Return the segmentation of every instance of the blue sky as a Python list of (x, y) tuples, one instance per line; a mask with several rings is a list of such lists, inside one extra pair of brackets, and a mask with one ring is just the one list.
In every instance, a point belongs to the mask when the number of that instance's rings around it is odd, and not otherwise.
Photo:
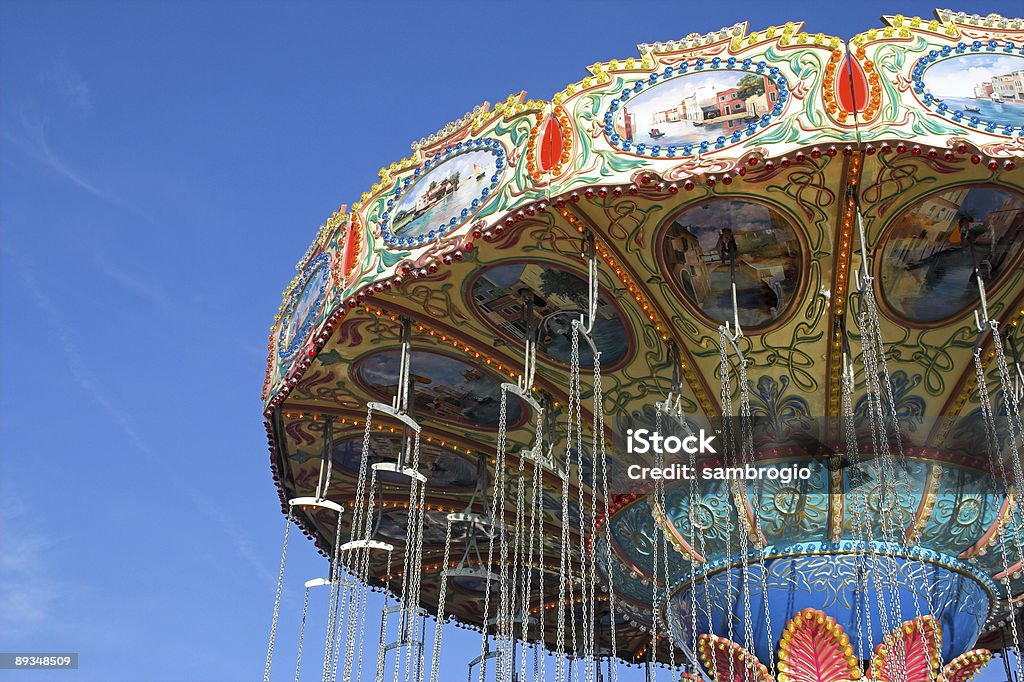
[[(674, 39), (749, 19), (754, 29), (803, 17), (810, 31), (846, 35), (875, 25), (882, 12), (930, 15), (931, 6), (922, 2), (706, 3), (464, 3), (24, 2), (0, 1), (0, 480), (0, 650), (79, 651), (81, 670), (25, 677), (58, 680), (253, 680), (261, 674), (283, 524), (269, 472), (259, 404), (268, 329), (294, 267), (326, 215), (370, 187), (380, 167), (409, 154), (408, 145), (486, 100), (497, 101), (520, 89), (544, 98), (584, 74), (584, 64), (634, 55), (635, 43)], [(451, 629), (443, 679), (461, 679), (478, 640)], [(288, 679), (301, 594), (290, 589), (277, 672)], [(288, 575), (293, 586), (324, 571), (309, 545), (293, 543)], [(1020, 13), (1019, 1), (960, 4), (968, 12)]]

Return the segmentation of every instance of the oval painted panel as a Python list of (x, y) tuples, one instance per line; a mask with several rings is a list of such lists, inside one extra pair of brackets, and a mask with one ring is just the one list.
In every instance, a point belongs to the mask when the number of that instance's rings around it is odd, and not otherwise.
[[(461, 455), (452, 452), (435, 444), (421, 441), (420, 450), (421, 468), (428, 476), (427, 489), (463, 490), (471, 489), (476, 485), (478, 474), (476, 465)], [(358, 476), (362, 454), (362, 437), (358, 436), (335, 442), (333, 449), (333, 459), (336, 466), (354, 476)], [(368, 459), (369, 465), (381, 462), (396, 462), (403, 441), (398, 436), (386, 437), (375, 436), (372, 451)], [(377, 476), (383, 480), (401, 482), (409, 481), (405, 476), (381, 471)]]
[(293, 355), (306, 338), (322, 302), (330, 272), (330, 258), (325, 254), (320, 254), (309, 264), (294, 291), (285, 313), (286, 324), (281, 328), (278, 345), (279, 354), (284, 358)]
[(662, 254), (666, 275), (683, 296), (711, 320), (720, 323), (733, 318), (731, 284), (735, 277), (741, 326), (752, 328), (768, 325), (780, 317), (794, 299), (802, 274), (801, 246), (795, 231), (787, 219), (778, 212), (762, 204), (743, 200), (717, 199), (688, 208), (674, 219), (662, 237)]
[(897, 216), (887, 231), (880, 258), (880, 285), (884, 301), (898, 315), (910, 321), (926, 323), (948, 318), (978, 304), (977, 268), (986, 283), (993, 285), (1004, 275), (1015, 268), (1024, 238), (1024, 198), (1019, 194), (991, 186), (976, 185), (952, 188), (924, 197)]
[[(994, 53), (961, 55), (935, 61), (928, 58), (919, 61), (914, 73), (916, 89), (922, 90), (925, 103), (959, 123), (989, 128), (994, 132), (1009, 134), (1014, 130), (1019, 134), (1024, 124), (1024, 56)], [(921, 61), (932, 62), (922, 69)]]
[(691, 153), (695, 148), (704, 150), (738, 142), (746, 136), (752, 135), (781, 113), (788, 95), (785, 77), (778, 76), (778, 69), (761, 66), (759, 71), (732, 69), (695, 70), (681, 74), (669, 67), (659, 80), (639, 82), (619, 93), (605, 118), (605, 131), (612, 143), (634, 153), (658, 156), (662, 151), (668, 156)]
[(381, 215), (381, 232), (389, 247), (412, 247), (428, 243), (464, 224), (484, 205), (500, 180), (504, 167), (504, 151), (497, 141), (486, 140), (467, 144), (433, 156), (396, 188), (392, 197), (387, 200), (385, 210)]
[[(522, 343), (527, 331), (526, 300), (533, 301), (533, 322), (540, 331), (538, 350), (567, 365), (571, 358), (571, 316), (555, 314), (561, 311), (584, 310), (587, 303), (587, 281), (580, 276), (566, 269), (553, 266), (545, 262), (517, 262), (485, 268), (472, 284), (472, 297), (479, 314), (516, 346)], [(599, 299), (592, 337), (601, 353), (603, 365), (615, 365), (625, 356), (629, 348), (628, 335), (621, 313), (603, 290)], [(587, 343), (580, 341), (580, 364), (593, 367), (593, 354)]]
[[(414, 415), (420, 418), (427, 418), (496, 430), (498, 425), (501, 394), (500, 381), (478, 366), (450, 356), (428, 351), (413, 350), (411, 354), (411, 371), (413, 383)], [(383, 398), (389, 399), (396, 394), (400, 352), (396, 349), (376, 351), (357, 360), (351, 370), (357, 382)], [(524, 408), (519, 398), (510, 395), (507, 401), (507, 419), (510, 429), (522, 420)]]

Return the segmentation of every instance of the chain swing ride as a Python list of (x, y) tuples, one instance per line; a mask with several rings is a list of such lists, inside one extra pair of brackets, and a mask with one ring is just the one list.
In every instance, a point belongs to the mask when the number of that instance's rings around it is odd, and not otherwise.
[[(1024, 431), (1020, 323), (1024, 316), (1024, 168), (1024, 19), (938, 11), (933, 20), (895, 15), (848, 40), (809, 32), (797, 21), (750, 32), (746, 24), (640, 47), (637, 55), (593, 64), (585, 77), (544, 102), (516, 94), (493, 106), (485, 104), (413, 146), (413, 157), (390, 165), (360, 201), (331, 215), (300, 262), (272, 329), (263, 398), (271, 465), (286, 523), (263, 676), (269, 682), (277, 640), (297, 642), (294, 679), (443, 682), (455, 667), (471, 682), (674, 680), (726, 682), (966, 682), (995, 656), (1011, 682), (1024, 682), (1020, 646), (1024, 631)], [(294, 583), (285, 569), (293, 524), (326, 558), (326, 574)], [(712, 434), (713, 450), (635, 450), (633, 434), (645, 431), (679, 443)], [(450, 646), (452, 625), (477, 632), (479, 651)], [(324, 609), (323, 651), (310, 636)]]

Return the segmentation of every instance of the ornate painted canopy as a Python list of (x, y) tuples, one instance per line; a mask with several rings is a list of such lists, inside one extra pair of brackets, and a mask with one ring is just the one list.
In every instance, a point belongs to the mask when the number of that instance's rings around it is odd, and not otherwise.
[[(421, 603), (436, 611), (446, 514), (462, 510), (494, 478), (501, 386), (523, 371), (523, 340), (531, 324), (541, 325), (534, 387), (564, 422), (571, 351), (568, 329), (554, 313), (582, 308), (588, 296), (584, 236), (592, 234), (599, 262), (599, 297), (593, 337), (600, 351), (606, 434), (612, 466), (627, 466), (624, 426), (648, 418), (671, 387), (674, 358), (681, 372), (681, 407), (688, 416), (720, 416), (718, 326), (733, 316), (729, 278), (735, 277), (753, 413), (766, 418), (836, 416), (840, 413), (842, 360), (854, 273), (868, 249), (898, 413), (923, 425), (908, 459), (914, 474), (898, 511), (904, 529), (919, 529), (930, 561), (949, 583), (946, 598), (968, 615), (942, 621), (950, 657), (981, 641), (997, 649), (1008, 609), (997, 584), (1008, 570), (1016, 600), (1024, 597), (1018, 539), (1006, 568), (994, 549), (1000, 532), (1024, 536), (1011, 519), (1012, 496), (979, 496), (970, 510), (948, 503), (963, 481), (986, 474), (971, 437), (949, 447), (950, 434), (929, 417), (970, 415), (980, 409), (971, 353), (978, 336), (973, 313), (979, 306), (976, 270), (986, 279), (988, 313), (1013, 340), (1024, 312), (1024, 29), (1022, 20), (938, 12), (935, 20), (895, 16), (849, 40), (806, 31), (800, 21), (753, 31), (743, 24), (666, 43), (640, 45), (637, 54), (590, 65), (586, 76), (544, 101), (517, 93), (494, 105), (485, 104), (414, 145), (411, 157), (389, 164), (359, 200), (330, 214), (299, 263), (271, 328), (263, 396), (271, 466), (282, 502), (314, 494), (324, 451), (333, 459), (330, 499), (345, 504), (355, 495), (368, 401), (389, 402), (398, 385), (401, 321), (411, 321), (412, 412), (422, 426), (420, 470), (427, 476)], [(818, 457), (804, 506), (788, 508), (783, 497), (741, 503), (782, 560), (806, 564), (807, 584), (799, 609), (844, 598), (836, 562), (819, 560), (851, 551), (845, 475)], [(606, 591), (609, 574), (619, 600), (617, 656), (630, 661), (649, 655), (655, 518), (643, 490), (610, 499), (614, 560), (599, 567)], [(665, 522), (675, 538), (670, 593), (685, 596), (690, 563), (723, 562), (721, 576), (728, 576), (730, 555), (719, 543), (736, 523), (737, 504), (727, 491), (706, 489), (697, 510), (670, 492)], [(550, 576), (536, 600), (553, 602), (562, 524), (579, 534), (579, 504), (599, 491), (571, 489), (569, 515), (563, 514), (558, 476), (545, 480), (544, 528), (552, 561), (534, 569)], [(484, 581), (466, 576), (449, 580), (445, 611), (466, 626), (480, 627)], [(529, 405), (513, 396), (507, 404), (507, 468), (517, 470), (536, 428)], [(384, 484), (379, 535), (402, 547), (410, 501), (406, 488)], [(334, 543), (334, 516), (320, 509), (296, 519), (323, 552)], [(387, 462), (400, 447), (401, 422), (377, 417), (373, 458)], [(371, 564), (374, 584), (393, 587), (398, 575)], [(580, 359), (586, 396), (594, 354), (584, 350)], [(689, 535), (691, 513), (700, 517), (704, 550)], [(515, 520), (515, 492), (508, 477), (506, 520)], [(868, 243), (857, 237), (858, 206)], [(735, 248), (734, 273), (724, 263)], [(668, 607), (686, 609), (682, 596)]]

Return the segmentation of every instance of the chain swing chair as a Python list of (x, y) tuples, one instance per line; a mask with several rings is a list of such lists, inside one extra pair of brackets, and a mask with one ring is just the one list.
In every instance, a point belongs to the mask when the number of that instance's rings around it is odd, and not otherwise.
[[(597, 651), (596, 635), (600, 618), (597, 612), (597, 521), (608, 517), (608, 480), (600, 354), (592, 335), (599, 301), (596, 239), (590, 231), (583, 233), (581, 254), (588, 267), (588, 288), (587, 309), (571, 322), (571, 352), (568, 397), (565, 465), (567, 474), (562, 477), (561, 503), (563, 520), (571, 518), (569, 500), (570, 470), (575, 464), (578, 494), (579, 544), (574, 547), (567, 523), (562, 524), (556, 640), (556, 682), (572, 679), (574, 664), (578, 681), (581, 671), (585, 682), (601, 677), (601, 658), (617, 651), (614, 587), (609, 583), (608, 594), (611, 651)], [(592, 433), (589, 448), (585, 442), (582, 397), (580, 339), (587, 343), (593, 358), (593, 423), (586, 425)], [(604, 522), (605, 563), (610, 566), (610, 525)], [(567, 651), (565, 638), (566, 610), (569, 617), (571, 651)], [(617, 669), (611, 665), (611, 678), (617, 680)], [(578, 554), (578, 574), (572, 563)], [(600, 493), (602, 500), (600, 510), (596, 499)], [(591, 454), (589, 468), (586, 457), (588, 449)]]
[[(973, 351), (973, 363), (982, 418), (985, 426), (986, 446), (992, 494), (1009, 498), (1010, 490), (1015, 491), (1017, 499), (1008, 506), (1008, 525), (1019, 527), (1024, 516), (1019, 499), (1024, 490), (1024, 471), (1021, 464), (1021, 444), (1019, 440), (1024, 437), (1024, 425), (1021, 421), (1020, 402), (1024, 394), (1024, 374), (1016, 341), (1011, 335), (1007, 340), (1013, 359), (1012, 376), (1006, 357), (998, 321), (989, 316), (985, 284), (980, 269), (975, 266), (975, 277), (979, 291), (979, 308), (974, 311), (975, 323), (978, 335)], [(1008, 681), (1024, 680), (1024, 662), (1021, 655), (1020, 613), (1022, 606), (1014, 603), (1011, 585), (1012, 572), (1009, 555), (1014, 548), (1019, 556), (1024, 556), (1020, 534), (998, 532), (999, 553), (1002, 570), (999, 577), (1008, 616), (994, 625), (1002, 630), (1004, 666)], [(996, 368), (1005, 414), (1005, 438), (1001, 439), (982, 355), (982, 347), (987, 336), (991, 337)], [(1011, 631), (1012, 646), (1017, 653), (1014, 666), (1011, 670), (1004, 628), (1008, 623)], [(1012, 466), (1008, 470), (1004, 453), (1004, 440)], [(1008, 533), (1012, 538), (1012, 546), (1007, 540)]]
[(264, 682), (270, 682), (274, 650), (280, 613), (290, 531), (297, 510), (302, 511), (325, 510), (336, 513), (335, 548), (327, 579), (320, 578), (308, 581), (305, 585), (304, 602), (296, 667), (296, 679), (298, 679), (301, 663), (302, 647), (309, 601), (309, 590), (314, 587), (330, 586), (328, 617), (325, 640), (324, 667), (324, 682), (330, 682), (327, 673), (334, 653), (336, 625), (335, 621), (340, 575), (337, 549), (340, 544), (341, 529), (343, 524), (343, 507), (328, 498), (332, 474), (331, 438), (332, 424), (331, 419), (323, 419), (324, 444), (315, 494), (311, 496), (296, 497), (288, 500), (288, 510), (274, 604), (264, 672)]
[[(693, 681), (702, 679), (697, 655), (698, 649), (698, 612), (702, 613), (708, 624), (712, 622), (711, 606), (712, 602), (710, 583), (705, 573), (702, 582), (704, 600), (698, 600), (697, 577), (698, 555), (702, 562), (708, 553), (705, 535), (700, 523), (700, 495), (696, 473), (698, 464), (696, 449), (690, 449), (687, 465), (691, 474), (687, 487), (687, 512), (691, 550), (688, 563), (689, 595), (689, 618), (690, 637), (688, 655), (691, 663), (681, 670), (676, 670), (675, 647), (685, 649), (686, 641), (676, 642), (676, 632), (666, 623), (666, 627), (670, 640), (670, 667), (680, 681)], [(668, 363), (672, 371), (671, 387), (664, 400), (656, 403), (656, 429), (660, 434), (664, 418), (668, 418), (673, 426), (691, 437), (695, 435), (682, 407), (683, 391), (682, 363), (678, 347), (674, 340), (669, 340), (667, 346)], [(656, 535), (654, 545), (655, 578), (658, 574), (659, 546), (665, 587), (666, 609), (669, 584), (669, 559), (667, 533), (665, 525), (668, 519), (664, 480), (656, 479), (652, 508), (655, 518)], [(662, 456), (658, 454), (656, 466), (663, 466)], [(657, 627), (659, 613), (656, 608), (654, 623)]]
[[(941, 606), (932, 599), (936, 578), (933, 570), (929, 575), (920, 530), (915, 525), (905, 532), (896, 513), (901, 487), (905, 484), (909, 471), (878, 313), (862, 216), (857, 196), (851, 194), (861, 246), (861, 264), (854, 272), (855, 290), (850, 300), (859, 332), (870, 445), (874, 460), (870, 465), (861, 458), (854, 401), (856, 373), (847, 331), (842, 329), (842, 357), (841, 408), (846, 461), (854, 484), (845, 493), (852, 512), (853, 548), (857, 580), (854, 604), (858, 658), (864, 673), (872, 678), (902, 682), (935, 681), (955, 678), (957, 673), (975, 670), (991, 656), (982, 650), (966, 652), (941, 669), (942, 634), (939, 621)], [(909, 590), (915, 614), (912, 620), (904, 621), (903, 606), (896, 586)], [(976, 314), (979, 332), (983, 331), (982, 317), (987, 320), (984, 286), (978, 276), (983, 315)], [(884, 636), (874, 652), (873, 606)], [(876, 540), (870, 519), (873, 510), (877, 510), (877, 527), (882, 538)], [(878, 484), (872, 489), (865, 484), (873, 476)], [(875, 592), (874, 606), (869, 594)]]
[[(420, 589), (422, 574), (425, 495), (427, 477), (420, 472), (420, 426), (413, 416), (413, 404), (411, 394), (411, 321), (404, 317), (400, 319), (401, 351), (398, 376), (397, 393), (390, 404), (369, 402), (364, 435), (364, 447), (359, 483), (364, 480), (374, 411), (384, 414), (402, 423), (401, 445), (395, 462), (377, 462), (371, 465), (371, 478), (365, 505), (355, 511), (354, 527), (363, 526), (363, 536), (352, 540), (348, 549), (355, 552), (356, 563), (364, 585), (361, 596), (351, 604), (350, 613), (356, 616), (356, 623), (350, 621), (346, 651), (345, 679), (351, 679), (353, 650), (362, 642), (363, 626), (361, 614), (365, 604), (365, 589), (370, 551), (384, 551), (386, 555), (385, 582), (390, 583), (395, 576), (392, 572), (392, 545), (373, 540), (374, 530), (371, 520), (375, 488), (382, 485), (384, 476), (393, 485), (408, 484), (406, 535), (397, 601), (392, 603), (390, 590), (385, 590), (380, 625), (375, 677), (375, 682), (385, 682), (388, 652), (395, 651), (392, 681), (421, 682), (423, 677), (424, 657), (425, 612), (420, 605)], [(389, 617), (397, 613), (397, 625), (392, 640)], [(359, 652), (355, 679), (359, 679), (363, 655)], [(357, 489), (356, 499), (361, 501), (363, 492)], [(358, 623), (359, 637), (354, 635)]]
[[(490, 514), (485, 517), (470, 513), (472, 500), (465, 513), (448, 516), (453, 521), (468, 521), (485, 531), (488, 544), (486, 560), (481, 557), (474, 536), (467, 544), (463, 560), (456, 569), (460, 575), (482, 577), (485, 582), (484, 608), (481, 653), (468, 664), (468, 680), (472, 680), (474, 668), (478, 668), (478, 680), (485, 680), (488, 659), (495, 661), (495, 681), (512, 682), (527, 679), (528, 649), (533, 648), (533, 675), (544, 677), (545, 669), (543, 646), (545, 606), (542, 601), (544, 574), (543, 479), (546, 473), (553, 473), (563, 481), (563, 489), (568, 483), (568, 476), (555, 462), (553, 455), (553, 402), (546, 392), (535, 398), (534, 382), (538, 336), (545, 325), (557, 312), (535, 323), (532, 297), (527, 294), (523, 297), (522, 313), (525, 330), (524, 369), (517, 382), (501, 384), (501, 396), (498, 439)], [(532, 446), (518, 453), (518, 468), (515, 484), (515, 519), (510, 530), (500, 515), (506, 507), (506, 491), (510, 488), (509, 471), (512, 467), (507, 460), (507, 402), (509, 394), (515, 395), (532, 409), (537, 417)], [(498, 583), (496, 615), (490, 617), (492, 585)], [(531, 606), (534, 572), (538, 577), (538, 600), (536, 606)], [(471, 551), (475, 551), (480, 568), (465, 567)], [(530, 625), (537, 625), (537, 644), (530, 641)], [(494, 569), (495, 540), (498, 542), (498, 570)], [(525, 502), (528, 491), (530, 496), (530, 511), (527, 519)], [(488, 628), (494, 629), (494, 644), (492, 648)]]
[[(730, 288), (733, 316), (732, 321), (726, 320), (718, 329), (722, 464), (727, 468), (747, 468), (755, 464), (753, 429), (747, 368), (748, 362), (741, 347), (744, 335), (739, 316), (735, 263), (737, 254), (735, 249), (729, 252)], [(730, 575), (726, 585), (726, 594), (714, 596), (724, 599), (727, 637), (730, 644), (737, 641), (734, 636), (737, 606), (740, 606), (743, 629), (743, 648), (753, 651), (755, 639), (751, 602), (752, 558), (757, 558), (757, 582), (761, 584), (764, 609), (764, 629), (769, 642), (773, 641), (771, 610), (767, 592), (766, 543), (754, 521), (747, 513), (748, 483), (743, 479), (728, 481), (738, 524), (736, 531), (740, 573), (738, 586)], [(745, 682), (757, 680), (758, 672), (753, 657), (728, 656), (728, 673), (733, 680), (739, 674)], [(713, 637), (703, 636), (698, 638), (695, 653), (702, 657), (716, 643)], [(707, 583), (709, 578), (705, 570), (703, 577), (709, 622), (714, 609)], [(691, 628), (697, 615), (696, 586), (691, 583)], [(735, 365), (736, 391), (739, 399), (738, 414), (734, 413), (732, 380)], [(754, 490), (754, 508), (757, 508), (761, 493), (761, 482), (749, 484)], [(726, 556), (733, 555), (732, 532), (726, 532)], [(698, 517), (691, 513), (691, 532), (695, 538), (701, 535), (696, 526)], [(769, 647), (768, 669), (775, 671), (774, 651)], [(688, 675), (697, 676), (695, 665)], [(752, 542), (756, 548), (753, 552), (749, 547)]]
[[(730, 578), (724, 591), (712, 585), (706, 568), (697, 566), (708, 554), (704, 528), (700, 527), (703, 509), (698, 480), (696, 451), (690, 450), (687, 465), (691, 473), (687, 486), (687, 521), (691, 546), (688, 564), (689, 602), (689, 642), (679, 641), (666, 616), (670, 581), (667, 504), (664, 479), (655, 479), (651, 507), (656, 529), (653, 545), (654, 579), (652, 583), (653, 617), (647, 679), (654, 681), (658, 673), (650, 664), (660, 640), (659, 625), (664, 624), (668, 647), (668, 668), (672, 679), (691, 680), (703, 679), (699, 661), (708, 658), (707, 651), (714, 646), (735, 646), (735, 612), (741, 604), (744, 644), (751, 650), (755, 636), (751, 606), (751, 559), (756, 557), (765, 610), (763, 615), (768, 639), (772, 637), (771, 615), (766, 581), (766, 543), (745, 512), (736, 513), (740, 528), (736, 529), (740, 569), (739, 586)], [(719, 326), (719, 372), (722, 413), (720, 434), (723, 442), (722, 465), (732, 468), (754, 464), (753, 437), (746, 360), (740, 345), (744, 333), (740, 324), (733, 254), (729, 258), (733, 319)], [(669, 341), (667, 347), (668, 363), (672, 370), (671, 386), (665, 399), (655, 404), (656, 431), (661, 434), (665, 417), (689, 436), (695, 435), (682, 408), (681, 359), (675, 341)], [(750, 656), (729, 656), (726, 664), (728, 679), (756, 680), (755, 661)], [(725, 614), (727, 642), (713, 635), (699, 635), (698, 617), (701, 613), (708, 625), (712, 625), (716, 603)], [(742, 481), (730, 481), (731, 494), (737, 510), (745, 510), (746, 484)], [(735, 426), (732, 380), (734, 363), (739, 397), (739, 430)], [(689, 664), (679, 669), (676, 658), (677, 647), (687, 653)], [(733, 555), (731, 527), (726, 533), (726, 555)], [(656, 452), (655, 467), (664, 467), (664, 453)], [(775, 669), (774, 654), (770, 653), (770, 668)], [(757, 485), (754, 499), (759, 499), (761, 487)], [(752, 541), (758, 551), (752, 552), (749, 546)]]
[[(575, 481), (579, 494), (580, 539), (576, 540), (567, 523), (561, 526), (558, 569), (559, 593), (556, 618), (555, 657), (555, 679), (561, 682), (572, 678), (575, 662), (576, 677), (591, 682), (601, 675), (595, 649), (597, 584), (594, 548), (599, 489), (603, 491), (602, 512), (607, 516), (607, 463), (600, 377), (600, 354), (591, 337), (597, 304), (596, 251), (592, 235), (586, 234), (583, 241), (583, 255), (588, 265), (588, 308), (584, 311), (556, 311), (535, 324), (531, 299), (524, 298), (525, 327), (524, 370), (516, 383), (502, 383), (497, 450), (489, 516), (471, 513), (472, 501), (464, 513), (449, 515), (449, 528), (458, 521), (488, 530), (486, 558), (482, 557), (473, 535), (468, 539), (463, 559), (443, 577), (458, 575), (484, 578), (485, 584), (481, 654), (469, 663), (468, 681), (478, 667), (478, 680), (485, 681), (488, 660), (495, 660), (495, 682), (515, 682), (528, 679), (531, 657), (533, 679), (546, 679), (545, 612), (549, 605), (543, 603), (545, 572), (543, 477), (551, 474), (561, 480), (561, 518), (570, 518), (570, 486)], [(543, 392), (536, 399), (534, 385), (538, 336), (556, 316), (580, 315), (571, 321), (571, 347), (567, 439), (564, 467), (554, 457), (555, 408), (551, 397)], [(507, 461), (507, 398), (512, 393), (532, 408), (537, 418), (532, 446), (519, 453), (515, 489), (515, 518), (510, 530), (498, 516), (505, 508), (512, 466)], [(580, 372), (580, 336), (591, 348), (594, 359), (594, 441), (590, 449), (598, 458), (587, 477), (584, 453)], [(614, 590), (608, 586), (613, 649), (615, 645)], [(491, 616), (492, 582), (498, 582), (496, 615)], [(480, 567), (469, 566), (474, 553)], [(612, 680), (617, 680), (617, 672), (611, 667)], [(571, 469), (577, 469), (573, 482)]]
[[(649, 648), (650, 656), (645, 666), (645, 676), (654, 682), (657, 678), (657, 666), (652, 667), (659, 644), (660, 609), (667, 607), (667, 594), (670, 582), (669, 559), (667, 533), (663, 525), (666, 514), (665, 491), (664, 480), (658, 477), (655, 481), (651, 508), (655, 523), (655, 535), (652, 550), (653, 565), (652, 594), (652, 607), (653, 615)], [(663, 416), (667, 416), (692, 436), (692, 431), (686, 421), (681, 408), (681, 377), (679, 373), (678, 349), (673, 340), (668, 343), (668, 361), (672, 369), (672, 382), (666, 398), (655, 405), (655, 433), (664, 434)], [(665, 620), (665, 629), (668, 639), (670, 679), (678, 679), (683, 672), (677, 670), (676, 657), (677, 642), (674, 632)], [(655, 467), (660, 469), (665, 465), (663, 452), (659, 450), (655, 454)]]

